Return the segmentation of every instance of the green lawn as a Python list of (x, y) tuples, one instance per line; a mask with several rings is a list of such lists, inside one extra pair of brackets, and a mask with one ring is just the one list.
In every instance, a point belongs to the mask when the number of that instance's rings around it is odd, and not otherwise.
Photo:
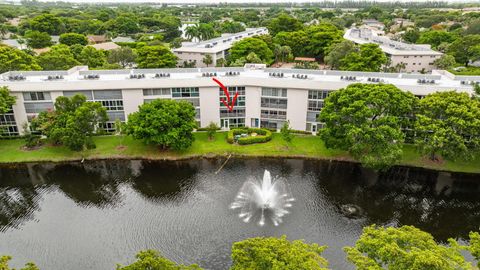
[[(315, 136), (296, 136), (288, 146), (281, 138), (280, 134), (274, 132), (272, 141), (263, 144), (245, 145), (244, 146), (228, 144), (226, 140), (227, 132), (217, 133), (215, 139), (211, 141), (207, 138), (206, 133), (199, 132), (194, 134), (196, 139), (194, 143), (189, 149), (182, 151), (163, 151), (154, 146), (145, 145), (140, 141), (124, 136), (102, 136), (94, 138), (98, 148), (81, 152), (74, 152), (60, 146), (43, 146), (35, 150), (23, 150), (24, 141), (22, 139), (6, 140), (0, 141), (0, 163), (39, 161), (62, 161), (88, 159), (140, 158), (145, 159), (177, 159), (202, 156), (225, 156), (231, 154), (239, 156), (291, 157), (300, 157), (345, 160), (353, 160), (345, 151), (327, 149), (319, 138)], [(440, 163), (433, 163), (422, 157), (416, 152), (413, 146), (406, 145), (404, 155), (399, 164), (443, 170), (480, 173), (480, 157), (472, 161), (466, 162), (457, 162), (447, 161)]]

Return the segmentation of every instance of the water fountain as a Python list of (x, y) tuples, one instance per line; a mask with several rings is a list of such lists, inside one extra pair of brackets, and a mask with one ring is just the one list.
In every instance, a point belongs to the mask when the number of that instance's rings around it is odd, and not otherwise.
[(252, 219), (259, 218), (258, 224), (261, 226), (265, 225), (265, 220), (269, 218), (276, 227), (281, 223), (284, 216), (290, 212), (287, 209), (291, 207), (294, 200), (287, 191), (287, 187), (285, 183), (282, 179), (275, 179), (273, 182), (269, 171), (265, 170), (263, 178), (261, 182), (254, 179), (250, 179), (245, 182), (231, 205), (231, 209), (240, 209), (239, 217), (245, 222), (250, 222)]

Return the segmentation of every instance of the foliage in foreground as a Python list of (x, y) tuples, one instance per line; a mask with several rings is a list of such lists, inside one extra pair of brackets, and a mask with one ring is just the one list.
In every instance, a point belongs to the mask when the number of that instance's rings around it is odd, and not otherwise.
[(343, 248), (347, 254), (347, 259), (355, 265), (360, 270), (380, 270), (385, 269), (394, 270), (415, 269), (419, 270), (423, 269), (434, 270), (448, 270), (473, 269), (470, 263), (467, 262), (460, 252), (462, 248), (452, 239), (449, 240), (449, 245), (441, 245), (435, 242), (433, 236), (412, 226), (405, 226), (398, 228), (388, 227), (390, 228), (378, 227), (374, 225), (363, 228), (363, 233), (360, 238), (356, 243), (354, 247)]
[(320, 255), (328, 247), (315, 244), (307, 244), (300, 240), (288, 241), (284, 235), (280, 238), (268, 237), (270, 238), (251, 238), (233, 244), (232, 251), (232, 256), (233, 264), (231, 268), (233, 270), (273, 269), (296, 270), (320, 270), (327, 269), (328, 261)]
[(158, 99), (149, 103), (141, 105), (138, 111), (129, 115), (129, 120), (126, 129), (126, 133), (133, 136), (136, 139), (140, 139), (149, 144), (154, 144), (158, 145), (164, 149), (168, 148), (172, 148), (176, 150), (181, 150), (190, 147), (194, 139), (192, 132), (196, 128), (195, 115), (195, 109), (189, 102), (185, 101), (163, 100)]
[(137, 261), (130, 265), (126, 266), (122, 266), (118, 265), (116, 270), (178, 270), (201, 270), (201, 268), (194, 264), (194, 265), (187, 266), (183, 265), (179, 265), (172, 261), (168, 259), (161, 256), (157, 251), (152, 250), (140, 251), (136, 256)]
[(325, 127), (320, 130), (320, 135), (327, 147), (348, 150), (352, 156), (368, 167), (380, 169), (393, 165), (401, 157), (404, 134), (401, 130), (402, 119), (411, 112), (415, 103), (415, 98), (411, 93), (402, 91), (393, 85), (375, 84), (353, 84), (332, 93), (326, 98), (324, 107), (320, 114), (319, 120), (325, 123)]
[(0, 115), (5, 113), (9, 111), (11, 108), (16, 102), (16, 97), (10, 95), (9, 90), (5, 85), (4, 87), (0, 87)]
[(91, 137), (93, 136), (98, 126), (102, 125), (108, 119), (106, 110), (99, 102), (87, 102), (85, 95), (76, 95), (71, 98), (61, 96), (56, 99), (54, 111), (45, 111), (40, 113), (38, 117), (32, 120), (32, 128), (39, 131), (55, 144), (62, 144), (74, 151), (80, 151), (85, 148), (90, 149), (96, 147)]
[[(9, 267), (8, 263), (11, 259), (11, 257), (9, 256), (1, 256), (0, 259), (0, 270), (16, 270), (14, 269)], [(24, 267), (19, 270), (39, 270), (39, 269), (35, 264), (31, 263), (27, 263)]]

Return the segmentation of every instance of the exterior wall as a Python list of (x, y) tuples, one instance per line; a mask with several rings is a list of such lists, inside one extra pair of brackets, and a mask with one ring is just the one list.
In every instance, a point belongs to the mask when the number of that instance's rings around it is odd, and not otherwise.
[(12, 93), (12, 95), (16, 97), (16, 103), (13, 107), (13, 111), (14, 113), (17, 126), (17, 128), (20, 134), (23, 134), (23, 125), (28, 122), (27, 115), (25, 111), (24, 101), (23, 94), (21, 93)]
[(123, 89), (122, 92), (123, 101), (125, 116), (128, 121), (128, 115), (132, 113), (137, 111), (139, 106), (143, 104), (144, 99), (143, 90), (141, 89), (131, 89), (127, 90)]
[[(189, 62), (190, 61), (196, 61), (196, 66), (194, 67), (206, 67), (206, 66), (203, 62), (204, 57), (208, 53), (188, 52), (174, 52), (175, 55), (179, 58), (177, 62), (177, 66), (182, 67), (183, 67), (184, 60), (185, 61)], [(217, 58), (216, 54), (214, 53), (209, 55), (213, 56), (212, 57), (213, 61), (211, 65), (208, 66), (210, 67), (215, 66)]]
[(260, 87), (248, 86), (250, 87), (246, 87), (246, 109), (245, 122), (246, 126), (251, 127), (253, 127), (252, 123), (252, 119), (258, 119), (258, 128), (260, 125), (260, 119), (261, 111), (260, 107), (261, 93), (261, 87)]
[(219, 112), (220, 108), (218, 87), (199, 87), (200, 99), (200, 122), (201, 127), (205, 127), (211, 122), (213, 122), (220, 126), (220, 116)]
[(405, 72), (422, 72), (422, 70), (425, 72), (431, 72), (434, 68), (433, 62), (437, 59), (441, 57), (440, 55), (436, 55), (432, 56), (428, 55), (410, 55), (406, 56), (400, 55), (393, 55), (389, 57), (391, 58), (392, 66), (402, 63), (406, 63)]
[(308, 97), (308, 90), (288, 89), (287, 92), (288, 103), (287, 110), (287, 118), (290, 122), (290, 128), (297, 130), (306, 130), (306, 117)]

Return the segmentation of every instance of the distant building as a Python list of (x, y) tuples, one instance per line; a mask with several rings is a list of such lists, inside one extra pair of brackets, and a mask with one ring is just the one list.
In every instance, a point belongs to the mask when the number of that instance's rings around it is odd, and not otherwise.
[(124, 43), (135, 42), (135, 40), (129, 37), (117, 36), (119, 37), (117, 37), (113, 39), (112, 38), (112, 42), (118, 43), (116, 42)]
[(19, 40), (13, 39), (4, 39), (6, 40), (1, 40), (0, 42), (5, 45), (19, 49), (27, 49), (27, 48), (26, 44), (22, 44), (17, 41)]
[(434, 67), (433, 63), (436, 59), (440, 58), (443, 54), (437, 51), (432, 50), (429, 44), (409, 44), (392, 40), (386, 37), (378, 36), (376, 32), (369, 29), (361, 29), (353, 28), (346, 31), (344, 38), (352, 41), (358, 44), (373, 43), (378, 44), (382, 51), (391, 59), (391, 66), (404, 65), (406, 66), (401, 71), (408, 72), (428, 72), (432, 71)]
[(91, 46), (98, 50), (102, 49), (103, 50), (109, 51), (110, 50), (114, 50), (120, 48), (120, 46), (113, 42), (104, 42), (106, 43), (101, 43), (90, 45)]
[(385, 27), (385, 25), (377, 20), (373, 19), (365, 19), (362, 21), (363, 25), (364, 25), (375, 28), (375, 29), (379, 30), (383, 30)]
[(230, 34), (226, 34), (221, 37), (199, 42), (191, 42), (183, 43), (181, 48), (173, 49), (174, 54), (179, 58), (178, 62), (178, 66), (183, 66), (184, 62), (190, 63), (195, 62), (197, 67), (203, 67), (207, 66), (202, 61), (206, 55), (211, 55), (213, 60), (213, 66), (215, 65), (218, 59), (226, 59), (228, 56), (229, 52), (228, 52), (234, 42), (238, 41), (244, 38), (260, 35), (267, 34), (268, 30), (265, 28), (252, 28), (238, 33)]
[(87, 38), (89, 43), (92, 44), (104, 43), (105, 42), (108, 40), (106, 36), (104, 35), (88, 35)]

